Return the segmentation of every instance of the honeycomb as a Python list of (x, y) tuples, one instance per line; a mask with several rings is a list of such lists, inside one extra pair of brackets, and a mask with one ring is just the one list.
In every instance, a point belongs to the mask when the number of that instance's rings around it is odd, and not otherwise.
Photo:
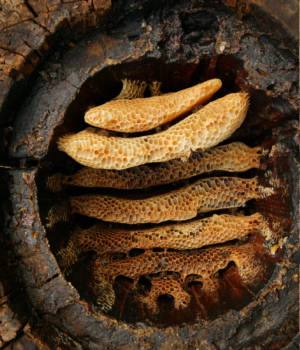
[[(266, 251), (261, 242), (273, 242), (274, 236), (267, 219), (259, 212), (245, 213), (240, 209), (250, 202), (274, 195), (274, 189), (258, 176), (241, 177), (238, 173), (260, 168), (264, 152), (261, 147), (250, 147), (241, 142), (233, 142), (223, 145), (218, 144), (229, 138), (242, 124), (246, 116), (250, 97), (242, 91), (218, 98), (171, 125), (166, 130), (136, 136), (111, 134), (101, 129), (89, 128), (74, 134), (65, 134), (58, 139), (58, 148), (83, 166), (66, 175), (57, 173), (48, 177), (46, 186), (55, 193), (71, 187), (78, 188), (67, 199), (68, 204), (63, 211), (64, 204), (50, 210), (48, 216), (50, 230), (60, 220), (68, 221), (69, 215), (85, 219), (88, 227), (77, 227), (63, 246), (59, 247), (56, 256), (63, 272), (68, 276), (83, 258), (94, 252), (85, 268), (88, 273), (88, 285), (95, 312), (113, 313), (117, 307), (122, 312), (127, 295), (131, 293), (139, 311), (146, 309), (149, 315), (160, 315), (160, 298), (166, 295), (173, 297), (173, 308), (179, 312), (192, 309), (195, 302), (200, 306), (202, 316), (206, 317), (205, 297), (215, 304), (221, 303), (220, 289), (224, 280), (236, 292), (237, 288), (232, 276), (238, 276), (238, 286), (251, 295), (262, 281), (266, 266), (264, 258)], [(194, 107), (207, 101), (221, 86), (220, 80), (214, 79), (178, 92), (142, 98), (147, 84), (139, 81), (124, 80), (122, 92), (114, 99), (90, 110), (85, 114), (85, 121), (94, 126), (114, 131), (135, 132), (151, 129), (190, 111)], [(111, 194), (81, 191), (85, 188), (96, 189), (108, 188), (133, 191), (133, 195)], [(148, 84), (151, 93), (160, 94), (160, 83)], [(183, 180), (188, 183), (173, 189), (158, 186), (172, 184)], [(137, 190), (151, 188), (147, 195), (141, 195)], [(198, 177), (207, 173), (214, 173), (212, 177)], [(196, 292), (197, 288), (201, 288), (200, 297)], [(216, 171), (221, 172), (221, 176), (215, 176)]]
[(272, 189), (259, 186), (258, 178), (246, 179), (235, 177), (217, 177), (200, 180), (191, 185), (163, 194), (148, 198), (135, 200), (95, 194), (87, 194), (70, 197), (69, 202), (70, 202), (71, 212), (107, 221), (131, 224), (146, 223), (158, 223), (170, 220), (187, 220), (197, 216), (198, 213), (203, 213), (211, 211), (232, 208), (236, 208), (242, 206), (250, 199), (264, 198), (268, 194), (272, 194)]
[(227, 139), (234, 131), (240, 127), (246, 116), (249, 101), (247, 93), (234, 93), (209, 103), (203, 108), (187, 117), (164, 131), (150, 135), (130, 138), (111, 136), (105, 136), (89, 128), (78, 133), (64, 136), (58, 140), (58, 145), (59, 149), (65, 152), (77, 162), (88, 167), (104, 169), (115, 169), (120, 170), (148, 163), (157, 162), (163, 162), (178, 158), (185, 158), (190, 156), (191, 152), (199, 149), (203, 150), (214, 146)]
[(202, 152), (198, 151), (194, 152), (187, 160), (175, 159), (164, 163), (160, 163), (154, 168), (146, 164), (140, 166), (122, 170), (123, 171), (98, 169), (83, 167), (73, 174), (68, 175), (56, 174), (48, 178), (48, 186), (53, 192), (60, 191), (63, 186), (96, 187), (101, 187), (121, 189), (142, 189), (169, 183), (193, 177), (194, 176), (215, 171), (240, 172), (259, 167), (262, 154), (260, 147), (251, 148), (240, 142), (233, 142), (233, 143), (212, 148)]
[(153, 312), (157, 314), (159, 312), (159, 308), (157, 302), (160, 295), (171, 295), (174, 299), (174, 305), (175, 309), (182, 309), (187, 307), (190, 302), (191, 297), (190, 294), (185, 291), (182, 287), (180, 282), (168, 276), (164, 276), (160, 277), (153, 277), (151, 280), (151, 290), (147, 296), (141, 297), (141, 302), (145, 303), (149, 309)]
[(90, 251), (95, 251), (99, 255), (110, 252), (123, 252), (127, 253), (131, 250), (136, 248), (138, 249), (169, 248), (182, 250), (189, 249), (200, 248), (204, 246), (225, 242), (244, 237), (254, 232), (262, 232), (268, 240), (269, 237), (266, 222), (261, 214), (256, 213), (248, 216), (242, 215), (235, 216), (226, 214), (220, 215), (215, 214), (209, 217), (185, 223), (166, 225), (148, 229), (117, 229), (109, 228), (101, 224), (97, 224), (85, 230), (80, 230), (72, 235), (66, 247), (61, 249), (58, 255), (61, 268), (66, 271), (69, 268), (77, 261), (79, 256)]
[[(119, 274), (130, 278), (137, 282), (137, 280), (141, 275), (171, 271), (179, 273), (182, 286), (189, 275), (196, 275), (201, 282), (203, 291), (217, 298), (217, 280), (214, 279), (214, 275), (220, 270), (225, 268), (230, 262), (234, 262), (237, 267), (242, 282), (247, 285), (255, 284), (263, 272), (263, 268), (256, 254), (255, 245), (249, 243), (239, 246), (235, 246), (217, 247), (204, 249), (198, 252), (189, 251), (175, 252), (157, 252), (147, 251), (142, 255), (134, 257), (126, 258), (120, 261), (110, 261), (104, 256), (98, 257), (95, 261), (90, 272), (92, 276), (92, 288), (95, 295), (100, 297), (102, 301), (104, 310), (110, 309), (113, 305), (109, 303), (114, 301), (114, 294), (112, 290), (105, 296), (108, 287)], [(172, 292), (175, 296), (175, 300), (182, 300), (180, 294), (184, 294), (182, 289), (178, 289)], [(164, 289), (159, 293), (156, 289), (155, 294), (164, 294)], [(153, 312), (157, 312), (156, 308)]]
[[(115, 100), (124, 99), (128, 99), (139, 98), (144, 96), (144, 93), (147, 87), (147, 83), (145, 81), (131, 80), (127, 79), (123, 79), (122, 82), (123, 86), (121, 92), (114, 98)], [(93, 109), (90, 110), (90, 113), (91, 113)], [(88, 115), (89, 111), (85, 114)]]
[(84, 118), (87, 123), (93, 126), (119, 132), (137, 132), (146, 131), (155, 128), (172, 120), (189, 111), (193, 108), (208, 101), (217, 90), (219, 90), (222, 84), (219, 79), (213, 79), (181, 91), (148, 98), (139, 98), (129, 99), (129, 97), (137, 97), (137, 93), (132, 86), (137, 86), (139, 92), (141, 84), (128, 84), (128, 81), (125, 81), (125, 85), (119, 96), (115, 99), (97, 107), (95, 107), (87, 111)]

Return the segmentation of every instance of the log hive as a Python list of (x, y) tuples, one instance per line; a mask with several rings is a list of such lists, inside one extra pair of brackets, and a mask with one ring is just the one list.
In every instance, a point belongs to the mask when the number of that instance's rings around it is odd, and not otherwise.
[[(126, 343), (130, 349), (150, 348), (161, 349), (168, 347), (210, 349), (293, 349), (298, 343), (297, 334), (298, 274), (299, 252), (297, 245), (298, 194), (297, 189), (299, 164), (297, 158), (299, 142), (297, 119), (297, 46), (294, 33), (296, 6), (294, 0), (282, 5), (265, 0), (255, 1), (234, 1), (228, 0), (188, 2), (118, 1), (103, 0), (89, 1), (10, 1), (2, 0), (0, 16), (0, 41), (1, 63), (0, 75), (1, 157), (1, 205), (0, 334), (0, 347), (28, 349), (122, 349)], [(69, 195), (83, 195), (83, 190), (69, 186), (56, 194), (47, 189), (46, 180), (49, 175), (60, 172), (68, 176), (80, 170), (80, 166), (57, 149), (56, 142), (63, 134), (80, 132), (85, 126), (83, 116), (87, 110), (113, 99), (120, 92), (123, 78), (150, 81), (162, 81), (162, 92), (174, 92), (213, 78), (221, 78), (223, 86), (215, 97), (219, 98), (233, 92), (245, 91), (252, 97), (246, 122), (227, 142), (244, 142), (248, 147), (261, 147), (267, 152), (262, 157), (260, 168), (248, 171), (249, 178), (257, 175), (276, 188), (274, 195), (250, 203), (245, 208), (244, 216), (259, 212), (265, 217), (278, 238), (277, 246), (272, 246), (273, 258), (265, 262), (269, 267), (264, 283), (246, 301), (243, 289), (229, 289), (239, 283), (235, 268), (231, 265), (219, 274), (223, 284), (220, 292), (228, 304), (217, 314), (208, 315), (199, 321), (188, 317), (188, 313), (172, 311), (165, 305), (159, 314), (146, 322), (148, 315), (132, 297), (131, 284), (125, 279), (115, 280), (117, 303), (109, 316), (97, 312), (80, 282), (87, 259), (78, 263), (72, 275), (64, 277), (54, 255), (69, 240), (69, 234), (78, 226), (85, 230), (96, 223), (93, 219), (85, 219), (75, 216), (70, 222), (57, 224), (52, 230), (46, 228), (46, 216), (50, 207), (61, 202)], [(197, 308), (197, 303), (211, 305), (213, 301), (199, 292), (200, 287), (196, 282), (190, 286), (192, 307)], [(118, 196), (120, 190), (98, 188), (97, 194)], [(151, 187), (142, 190), (144, 196), (157, 195), (160, 190)], [(177, 185), (163, 184), (162, 191), (175, 190)], [(126, 191), (128, 198), (135, 197), (132, 192)], [(227, 290), (234, 290), (232, 301)], [(256, 243), (261, 245), (261, 237), (256, 236)], [(132, 310), (137, 310), (138, 319), (134, 318)], [(127, 303), (120, 297), (127, 293)], [(182, 179), (179, 185), (191, 183)], [(142, 281), (147, 292), (147, 281)], [(221, 172), (216, 176), (226, 176)]]

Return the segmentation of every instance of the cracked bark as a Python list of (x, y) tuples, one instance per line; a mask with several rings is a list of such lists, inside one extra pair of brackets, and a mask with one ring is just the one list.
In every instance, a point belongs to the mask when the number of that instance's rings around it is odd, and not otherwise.
[[(86, 22), (86, 29), (95, 25), (100, 18), (110, 7), (110, 1), (96, 2), (100, 5), (93, 10), (91, 6), (79, 1), (68, 2), (42, 1), (9, 1), (1, 0), (0, 5), (1, 9), (0, 14), (0, 92), (1, 118), (1, 125), (7, 125), (14, 115), (10, 111), (10, 106), (23, 95), (17, 85), (22, 86), (27, 85), (32, 73), (40, 62), (41, 58), (45, 59), (52, 49), (47, 37), (56, 31), (59, 26), (63, 32), (68, 22), (70, 28), (79, 23)], [(0, 268), (0, 348), (6, 344), (5, 349), (44, 349), (45, 347), (37, 342), (33, 337), (28, 322), (32, 317), (27, 304), (19, 302), (24, 296), (23, 288), (17, 285), (11, 275), (16, 274), (15, 268), (11, 265), (15, 265), (14, 258), (8, 255), (3, 241), (4, 237), (1, 236), (1, 267), (8, 265), (7, 269)], [(61, 278), (55, 273), (45, 281), (46, 290), (50, 289), (48, 284), (56, 286), (61, 282)], [(5, 145), (2, 145), (2, 159), (1, 163), (5, 162)], [(33, 267), (38, 259), (34, 255), (33, 260)], [(38, 292), (35, 298), (44, 298)], [(24, 273), (26, 273), (28, 266), (28, 261)], [(10, 91), (14, 85), (15, 87), (13, 92)], [(7, 98), (10, 93), (12, 96), (7, 100)], [(54, 334), (59, 330), (53, 330)], [(70, 343), (74, 343), (70, 338)], [(78, 344), (73, 348), (78, 348)]]

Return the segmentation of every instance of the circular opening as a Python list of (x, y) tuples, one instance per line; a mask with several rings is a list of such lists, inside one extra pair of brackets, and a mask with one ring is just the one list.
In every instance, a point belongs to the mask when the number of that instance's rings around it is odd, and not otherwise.
[[(251, 147), (264, 146), (266, 156), (262, 158), (260, 169), (254, 169), (241, 173), (212, 172), (199, 175), (186, 180), (142, 190), (123, 190), (103, 188), (89, 188), (66, 186), (58, 192), (51, 192), (48, 179), (53, 174), (71, 175), (82, 166), (57, 149), (56, 140), (64, 134), (78, 132), (87, 126), (83, 120), (84, 112), (92, 106), (99, 105), (108, 101), (120, 92), (122, 79), (141, 80), (149, 82), (156, 80), (162, 82), (162, 92), (166, 93), (179, 90), (214, 77), (221, 78), (223, 86), (213, 99), (216, 99), (229, 93), (244, 90), (241, 77), (247, 74), (241, 61), (232, 56), (221, 55), (208, 60), (203, 60), (196, 64), (169, 64), (155, 60), (144, 60), (105, 68), (83, 84), (77, 97), (66, 112), (63, 124), (57, 127), (47, 157), (43, 160), (38, 179), (40, 211), (43, 222), (48, 228), (48, 237), (52, 250), (56, 254), (65, 246), (72, 235), (92, 226), (99, 220), (76, 214), (64, 217), (64, 206), (71, 196), (86, 193), (95, 193), (131, 199), (149, 197), (174, 190), (202, 178), (217, 176), (236, 176), (249, 178), (257, 175), (261, 180), (261, 184), (269, 182), (264, 175), (269, 171), (274, 171), (274, 163), (269, 157), (271, 134), (275, 121), (267, 122), (261, 117), (267, 104), (273, 113), (282, 107), (278, 100), (271, 99), (264, 91), (247, 89), (251, 97), (251, 102), (246, 121), (224, 144), (239, 140)], [(140, 279), (134, 281), (119, 274), (113, 284), (116, 299), (112, 309), (107, 312), (109, 316), (129, 322), (144, 321), (161, 326), (165, 326), (214, 318), (231, 309), (240, 309), (250, 301), (261, 286), (265, 284), (272, 271), (272, 267), (275, 260), (263, 246), (263, 236), (258, 232), (253, 232), (246, 240), (256, 244), (256, 253), (262, 266), (263, 275), (251, 289), (243, 283), (234, 264), (230, 264), (224, 269), (220, 269), (214, 277), (213, 284), (217, 286), (216, 291), (203, 290), (201, 282), (192, 279), (190, 283), (182, 288), (184, 292), (190, 294), (190, 301), (186, 307), (175, 309), (174, 304), (174, 295), (167, 292), (157, 296), (158, 311), (154, 312), (140, 298), (149, 295), (149, 284), (151, 287), (151, 277), (141, 274)], [(276, 222), (280, 223), (278, 227), (273, 227), (277, 236), (289, 229), (289, 220), (281, 220), (289, 210), (288, 198), (276, 194), (263, 199), (249, 201), (245, 207), (234, 210), (225, 209), (217, 213), (249, 215), (258, 212), (262, 213), (269, 222), (276, 217)], [(94, 242), (95, 249), (83, 254), (78, 253), (78, 262), (72, 266), (71, 273), (66, 276), (77, 289), (84, 300), (88, 302), (95, 313), (100, 312), (94, 304), (95, 296), (88, 288), (91, 276), (91, 266), (99, 253), (99, 242)], [(103, 222), (105, 229), (146, 229), (167, 224), (157, 224), (129, 225)], [(112, 261), (127, 259), (121, 247), (119, 252), (113, 254)], [(143, 249), (132, 249), (129, 254), (129, 259), (144, 254)], [(199, 214), (195, 219), (209, 217), (216, 213), (212, 211), (204, 214)], [(235, 240), (218, 246), (241, 243)], [(153, 248), (153, 252), (163, 252), (161, 248)], [(149, 164), (154, 170), (159, 164)], [(132, 137), (123, 133), (122, 137)], [(152, 130), (143, 134), (151, 134)], [(150, 95), (147, 90), (145, 96)], [(162, 127), (168, 128), (170, 124)], [(48, 214), (52, 211), (52, 216)]]

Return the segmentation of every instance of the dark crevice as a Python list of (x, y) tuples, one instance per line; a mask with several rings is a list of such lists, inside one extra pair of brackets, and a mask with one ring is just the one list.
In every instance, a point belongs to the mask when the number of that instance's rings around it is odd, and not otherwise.
[(22, 54), (8, 47), (4, 47), (3, 44), (0, 46), (0, 50), (1, 49), (8, 52), (22, 57), (24, 58), (26, 57)]
[(32, 18), (28, 18), (28, 19), (21, 20), (20, 22), (16, 23), (6, 26), (3, 28), (1, 28), (1, 32), (2, 30), (4, 31), (8, 31), (9, 29), (14, 27), (18, 25), (32, 20)]
[[(24, 329), (26, 325), (28, 323), (27, 319), (26, 322), (25, 320), (18, 331), (17, 330), (16, 337), (11, 340), (7, 342), (4, 341), (3, 338), (2, 339), (0, 334), (0, 342), (4, 343), (3, 347), (0, 348), (3, 349), (9, 349), (10, 345), (13, 349), (15, 346), (13, 344), (23, 337), (25, 333), (24, 334)], [(0, 324), (1, 326), (1, 321)]]
[(31, 46), (29, 42), (25, 40), (22, 41), (32, 50), (31, 54), (35, 54), (41, 59), (43, 58), (42, 54), (37, 51), (39, 50), (37, 50)]
[(34, 17), (38, 17), (38, 15), (34, 9), (30, 4), (28, 0), (24, 0), (24, 3), (28, 9), (32, 14)]
[(92, 0), (91, 3), (92, 11), (96, 11), (94, 4), (94, 0)]
[(41, 24), (37, 19), (34, 18), (29, 20), (33, 21), (32, 22), (44, 30), (45, 30), (46, 33), (51, 34), (52, 34), (47, 27)]
[(46, 280), (43, 284), (43, 285), (47, 284), (58, 277), (59, 277), (59, 275), (61, 274), (57, 273), (56, 274)]

